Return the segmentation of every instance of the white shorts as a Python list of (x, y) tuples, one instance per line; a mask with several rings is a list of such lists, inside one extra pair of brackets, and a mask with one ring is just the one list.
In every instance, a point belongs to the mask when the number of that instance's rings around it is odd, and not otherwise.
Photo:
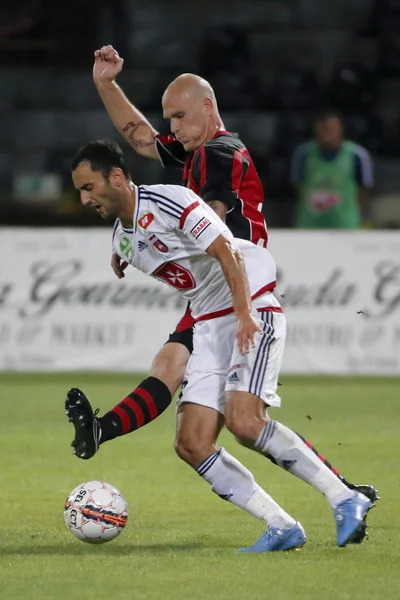
[[(237, 322), (234, 314), (196, 323), (194, 328), (193, 345), (193, 352), (188, 362), (181, 394), (178, 399), (177, 405), (188, 402), (212, 408), (224, 414), (225, 408), (225, 391), (242, 391), (252, 393), (264, 401), (268, 406), (279, 407), (282, 402), (276, 393), (286, 336), (286, 322), (284, 314), (276, 311), (278, 307), (269, 307), (270, 310), (254, 313), (262, 331), (255, 336), (255, 347), (247, 354), (241, 354), (238, 349), (236, 339)], [(257, 301), (255, 305), (261, 307), (264, 303)]]

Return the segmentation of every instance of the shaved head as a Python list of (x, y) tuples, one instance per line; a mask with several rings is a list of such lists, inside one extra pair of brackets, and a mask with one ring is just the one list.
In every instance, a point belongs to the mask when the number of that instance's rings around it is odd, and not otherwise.
[(188, 98), (197, 99), (202, 99), (209, 98), (216, 104), (215, 94), (209, 82), (197, 75), (189, 73), (186, 73), (179, 76), (169, 84), (164, 93), (162, 101), (171, 94), (185, 94)]
[(171, 129), (187, 151), (194, 150), (213, 137), (219, 129), (224, 128), (219, 114), (215, 95), (210, 83), (196, 74), (186, 73), (179, 76), (169, 84), (164, 93), (162, 99), (164, 118), (170, 119)]

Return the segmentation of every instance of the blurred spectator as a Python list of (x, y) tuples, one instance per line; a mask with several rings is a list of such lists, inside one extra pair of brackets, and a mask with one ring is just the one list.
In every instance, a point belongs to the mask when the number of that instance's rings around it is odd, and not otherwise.
[(336, 111), (327, 110), (318, 115), (314, 122), (315, 139), (299, 146), (293, 154), (291, 169), (291, 182), (296, 186), (298, 207), (295, 225), (300, 228), (357, 229), (361, 224), (361, 216), (365, 207), (367, 191), (371, 189), (373, 184), (373, 168), (369, 153), (361, 146), (343, 138), (343, 121)]

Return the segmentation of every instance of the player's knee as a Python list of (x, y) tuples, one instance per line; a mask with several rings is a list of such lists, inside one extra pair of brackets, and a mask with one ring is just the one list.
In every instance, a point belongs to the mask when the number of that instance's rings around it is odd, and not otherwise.
[(227, 428), (235, 437), (238, 442), (247, 447), (253, 447), (259, 435), (260, 427), (267, 417), (266, 412), (265, 405), (259, 398), (252, 394), (239, 392), (228, 392), (226, 397), (225, 423)]
[(240, 444), (251, 448), (257, 438), (257, 422), (254, 418), (254, 416), (246, 415), (240, 414), (226, 414), (226, 427), (235, 437)]
[(185, 436), (181, 436), (176, 439), (174, 447), (176, 452), (180, 459), (187, 463), (194, 468), (195, 468), (203, 462), (211, 452), (199, 441)]

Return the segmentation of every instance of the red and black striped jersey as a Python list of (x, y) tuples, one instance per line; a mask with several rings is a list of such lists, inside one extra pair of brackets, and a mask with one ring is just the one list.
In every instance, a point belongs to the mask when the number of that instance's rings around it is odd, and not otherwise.
[(215, 136), (193, 152), (187, 153), (180, 142), (172, 136), (157, 136), (156, 141), (156, 147), (162, 163), (164, 167), (180, 167), (183, 171), (183, 184), (188, 187), (201, 197), (206, 202), (217, 200), (224, 203), (227, 207), (226, 223), (235, 237), (249, 240), (258, 245), (266, 247), (268, 239), (267, 229), (262, 210), (264, 198), (263, 187), (248, 151), (238, 137), (224, 130), (219, 130)]

